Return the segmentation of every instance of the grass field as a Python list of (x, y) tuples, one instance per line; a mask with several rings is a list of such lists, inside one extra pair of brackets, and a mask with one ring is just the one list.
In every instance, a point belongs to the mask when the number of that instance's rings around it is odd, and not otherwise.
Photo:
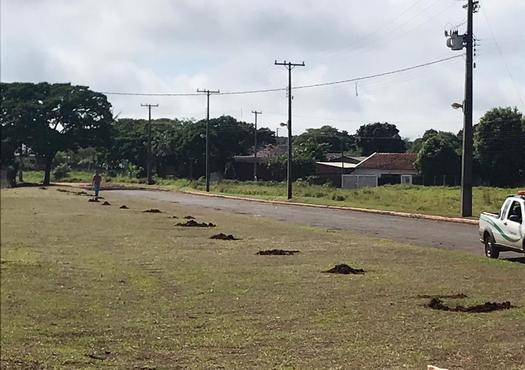
[[(374, 239), (343, 231), (295, 226), (268, 219), (181, 206), (174, 203), (133, 200), (105, 192), (109, 206), (87, 202), (88, 197), (51, 188), (14, 188), (1, 191), (1, 348), (2, 368), (90, 368), (157, 369), (193, 368), (362, 369), (395, 368), (425, 369), (428, 363), (453, 369), (525, 369), (525, 265), (507, 261), (494, 261), (479, 257)], [(517, 307), (507, 310), (476, 314), (436, 311), (423, 306), (429, 301), (417, 295), (433, 295), (464, 293), (468, 298), (444, 300), (448, 304), (473, 304), (488, 301), (510, 301)], [(320, 273), (340, 262), (368, 271), (363, 275), (337, 275)], [(217, 224), (216, 229), (186, 228), (174, 226), (185, 215)], [(257, 256), (256, 251), (273, 248), (296, 249), (302, 252), (293, 256)], [(217, 232), (231, 233), (242, 240), (232, 241), (209, 240)], [(159, 208), (163, 213), (143, 213), (148, 208)], [(124, 203), (130, 209), (118, 209)]]
[[(344, 206), (416, 213), (447, 216), (459, 216), (460, 204), (460, 187), (401, 186), (383, 186), (375, 188), (349, 189), (339, 189), (331, 187), (310, 185), (299, 182), (294, 184), (294, 201), (313, 204)], [(215, 193), (243, 196), (266, 199), (281, 200), (286, 200), (286, 183), (222, 181), (218, 183), (212, 183), (210, 190)], [(517, 189), (508, 189), (489, 187), (474, 187), (473, 192), (473, 217), (477, 218), (482, 211), (498, 212), (503, 200), (510, 194), (516, 193)], [(204, 190), (204, 183), (182, 179), (176, 180), (159, 179), (157, 185), (170, 189), (189, 190)], [(63, 181), (76, 182), (90, 182), (92, 174), (81, 172), (73, 172)], [(104, 177), (114, 183), (139, 183), (139, 180), (121, 176), (110, 178)], [(42, 172), (27, 172), (25, 176), (27, 182), (35, 182), (42, 181)]]

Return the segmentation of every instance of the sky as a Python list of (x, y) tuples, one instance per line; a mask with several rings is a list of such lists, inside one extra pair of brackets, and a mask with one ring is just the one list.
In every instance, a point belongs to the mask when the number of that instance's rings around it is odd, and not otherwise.
[[(463, 0), (377, 0), (359, 1), (337, 0), (264, 0), (148, 0), (0, 0), (0, 77), (2, 82), (69, 82), (103, 92), (166, 93), (195, 93), (198, 88), (228, 92), (287, 87), (288, 77), (286, 67), (274, 65), (274, 61), (304, 62), (306, 66), (293, 68), (293, 85), (305, 85), (349, 79), (385, 72), (458, 55), (455, 59), (406, 72), (362, 81), (293, 91), (293, 134), (299, 134), (306, 129), (330, 125), (354, 134), (361, 124), (384, 122), (396, 124), (402, 137), (414, 139), (429, 129), (457, 132), (462, 128), (463, 112), (451, 108), (450, 103), (463, 101), (465, 61), (460, 52), (446, 48), (444, 30), (453, 28), (465, 33), (466, 12)], [(525, 18), (525, 0), (481, 0), (481, 8), (474, 18), (475, 37), (479, 40), (475, 56), (474, 85), (474, 121), (478, 120), (487, 110), (499, 106), (515, 106), (525, 113), (525, 34), (522, 29)], [(268, 93), (237, 95), (216, 95), (210, 97), (210, 116), (230, 115), (247, 122), (253, 122), (253, 110), (262, 111), (258, 118), (258, 125), (275, 130), (288, 114), (286, 90)], [(157, 96), (125, 96), (108, 94), (114, 113), (121, 117), (147, 118), (147, 111), (140, 103), (160, 104), (151, 111), (153, 118), (206, 118), (206, 96), (161, 97)]]

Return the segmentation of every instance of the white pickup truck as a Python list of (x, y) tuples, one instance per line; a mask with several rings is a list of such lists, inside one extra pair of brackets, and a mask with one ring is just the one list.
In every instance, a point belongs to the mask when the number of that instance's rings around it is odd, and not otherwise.
[(498, 258), (500, 251), (513, 251), (525, 253), (525, 224), (524, 220), (525, 210), (525, 191), (521, 191), (516, 195), (510, 196), (504, 201), (499, 214), (495, 214), (484, 212), (480, 215), (479, 226), (480, 240), (484, 245), (485, 251), (485, 255), (490, 258)]

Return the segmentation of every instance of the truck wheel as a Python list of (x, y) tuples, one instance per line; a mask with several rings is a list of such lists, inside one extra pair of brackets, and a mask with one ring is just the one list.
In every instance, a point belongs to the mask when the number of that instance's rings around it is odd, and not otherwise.
[(488, 258), (497, 259), (499, 256), (499, 250), (495, 245), (493, 238), (488, 234), (486, 234), (484, 238), (485, 254)]

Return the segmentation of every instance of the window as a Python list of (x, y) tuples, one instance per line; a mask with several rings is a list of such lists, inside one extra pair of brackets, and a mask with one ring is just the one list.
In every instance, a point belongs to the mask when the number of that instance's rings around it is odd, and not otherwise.
[(507, 218), (509, 221), (511, 216), (516, 216), (516, 218), (517, 222), (521, 223), (522, 219), (522, 212), (520, 203), (517, 201), (513, 201), (510, 207), (510, 209)]

